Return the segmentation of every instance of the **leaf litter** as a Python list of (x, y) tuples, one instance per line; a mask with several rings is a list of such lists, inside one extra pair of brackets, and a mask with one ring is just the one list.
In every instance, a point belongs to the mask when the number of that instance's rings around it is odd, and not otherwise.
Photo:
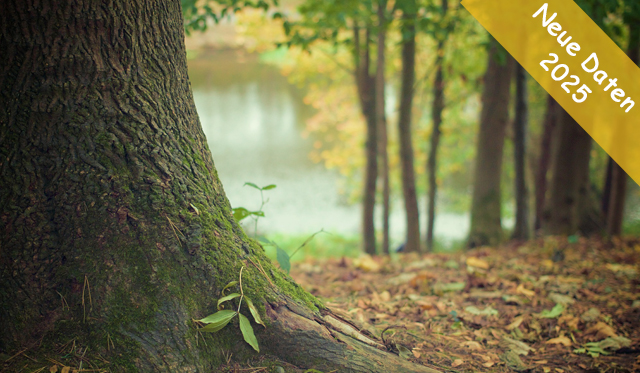
[[(640, 241), (580, 240), (567, 244), (567, 238), (547, 237), (520, 246), (513, 244), (497, 248), (484, 247), (463, 253), (418, 255), (406, 254), (391, 257), (370, 257), (331, 259), (293, 263), (290, 274), (300, 284), (342, 317), (348, 317), (360, 328), (380, 337), (383, 330), (393, 326), (384, 336), (401, 349), (402, 356), (416, 362), (452, 372), (505, 372), (516, 371), (547, 372), (640, 372)], [(554, 253), (563, 249), (564, 259), (554, 262)]]

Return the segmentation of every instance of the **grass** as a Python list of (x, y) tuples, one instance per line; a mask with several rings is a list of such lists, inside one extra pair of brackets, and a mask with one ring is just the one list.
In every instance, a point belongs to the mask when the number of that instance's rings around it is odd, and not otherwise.
[[(361, 255), (361, 237), (358, 235), (345, 235), (323, 232), (316, 235), (306, 246), (299, 250), (291, 260), (293, 262), (302, 262), (308, 259), (321, 259), (347, 257), (355, 258)], [(265, 236), (270, 240), (276, 243), (290, 255), (314, 233), (304, 234), (296, 234), (274, 233)], [(434, 253), (450, 253), (464, 250), (465, 246), (465, 240), (436, 240), (434, 244)], [(276, 248), (269, 245), (264, 245), (268, 257), (276, 262)], [(391, 246), (394, 250), (398, 245)]]

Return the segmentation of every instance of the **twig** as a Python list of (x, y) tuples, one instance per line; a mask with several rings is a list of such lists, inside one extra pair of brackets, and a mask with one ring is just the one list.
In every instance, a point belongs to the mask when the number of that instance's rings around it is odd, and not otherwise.
[(240, 309), (242, 301), (242, 300), (244, 296), (242, 285), (242, 273), (245, 266), (242, 266), (239, 275), (239, 288), (240, 286), (241, 296), (239, 301), (238, 310), (238, 314), (240, 313)]
[(258, 260), (258, 264), (257, 264), (250, 259), (252, 258), (247, 258), (263, 275), (269, 282), (273, 287), (277, 287), (275, 285), (267, 275), (263, 268), (262, 267), (259, 261)]
[(28, 348), (26, 348), (12, 356), (3, 362), (5, 362), (5, 363), (14, 358), (18, 356), (28, 350)]

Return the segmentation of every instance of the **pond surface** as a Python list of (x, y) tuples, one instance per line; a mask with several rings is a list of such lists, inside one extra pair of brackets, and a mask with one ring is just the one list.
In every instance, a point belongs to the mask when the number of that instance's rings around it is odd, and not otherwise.
[[(237, 50), (211, 52), (189, 61), (189, 72), (197, 110), (223, 186), (232, 206), (257, 210), (261, 205), (260, 192), (243, 184), (248, 181), (261, 186), (276, 184), (277, 188), (263, 193), (268, 202), (264, 207), (266, 217), (259, 222), (259, 233), (309, 234), (321, 229), (345, 235), (358, 235), (360, 228), (360, 205), (345, 205), (338, 191), (339, 174), (311, 161), (308, 156), (313, 147), (312, 141), (302, 136), (306, 121), (313, 113), (313, 109), (303, 103), (303, 91), (292, 85), (281, 75), (276, 67), (261, 64), (256, 56)], [(456, 214), (441, 214), (436, 221), (436, 235), (443, 240), (463, 239), (468, 231), (468, 216)], [(392, 242), (400, 243), (404, 236), (404, 213), (396, 210), (391, 217)], [(245, 224), (245, 229), (252, 236), (253, 225)]]

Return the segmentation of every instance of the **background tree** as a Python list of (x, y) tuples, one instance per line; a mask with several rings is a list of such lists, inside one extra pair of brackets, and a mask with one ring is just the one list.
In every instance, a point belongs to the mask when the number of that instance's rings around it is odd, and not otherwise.
[(482, 108), (480, 120), (480, 128), (478, 136), (474, 172), (473, 196), (471, 212), (471, 224), (469, 238), (469, 246), (494, 245), (499, 243), (502, 237), (501, 212), (501, 200), (500, 185), (505, 131), (509, 116), (509, 102), (511, 78), (513, 74), (514, 61), (492, 37), (489, 49), (489, 61), (484, 81), (484, 86), (482, 96)]
[(400, 157), (402, 177), (402, 185), (406, 217), (406, 235), (405, 252), (420, 252), (420, 242), (419, 219), (415, 179), (414, 158), (411, 123), (415, 81), (416, 27), (418, 5), (415, 0), (404, 0), (396, 5), (402, 10), (402, 23), (401, 27), (402, 41), (402, 56), (401, 87), (398, 126), (399, 131)]
[(381, 249), (382, 254), (389, 254), (389, 239), (390, 193), (389, 165), (388, 148), (388, 143), (387, 124), (385, 110), (386, 105), (385, 94), (385, 65), (386, 35), (387, 21), (386, 12), (387, 0), (379, 0), (377, 4), (377, 15), (378, 21), (377, 44), (376, 78), (376, 117), (379, 134), (379, 151), (381, 166), (381, 175), (383, 187), (382, 195), (383, 205), (383, 239)]
[(178, 3), (147, 0), (111, 2), (109, 8), (88, 2), (4, 2), (0, 38), (0, 114), (0, 222), (0, 282), (0, 351), (6, 353), (27, 347), (49, 351), (72, 342), (112, 361), (122, 371), (161, 372), (208, 371), (225, 361), (219, 350), (231, 347), (239, 360), (254, 354), (234, 327), (225, 328), (205, 343), (197, 344), (193, 321), (213, 311), (222, 288), (241, 274), (243, 294), (253, 299), (269, 328), (259, 329), (258, 339), (267, 352), (302, 366), (365, 372), (432, 371), (370, 346), (338, 332), (328, 333), (343, 323), (268, 261), (262, 248), (247, 237), (234, 220), (199, 123), (188, 81), (182, 17)]
[(516, 215), (514, 230), (512, 235), (512, 239), (525, 240), (529, 238), (529, 228), (528, 217), (529, 213), (528, 204), (528, 194), (526, 180), (526, 135), (528, 120), (528, 104), (527, 73), (521, 65), (516, 62), (515, 74), (516, 86), (514, 129), (514, 151), (515, 177)]
[[(627, 185), (629, 178), (625, 171), (610, 157), (607, 177), (605, 191), (603, 198), (604, 202), (603, 207), (603, 214), (606, 219), (606, 231), (609, 236), (620, 236), (622, 232), (625, 205), (627, 190)], [(637, 65), (640, 61), (640, 26), (637, 25), (640, 20), (640, 5), (636, 2), (626, 2), (623, 18), (629, 29), (629, 37), (627, 50), (627, 54)]]
[(433, 86), (432, 119), (433, 124), (430, 139), (430, 145), (427, 163), (428, 187), (427, 211), (426, 248), (428, 252), (433, 251), (436, 200), (437, 194), (437, 157), (441, 134), (442, 115), (445, 107), (445, 83), (443, 70), (445, 47), (446, 40), (452, 31), (451, 25), (445, 25), (448, 9), (448, 0), (442, 0), (441, 5), (441, 12), (442, 24), (434, 34), (436, 38), (437, 43), (435, 67), (436, 71)]

